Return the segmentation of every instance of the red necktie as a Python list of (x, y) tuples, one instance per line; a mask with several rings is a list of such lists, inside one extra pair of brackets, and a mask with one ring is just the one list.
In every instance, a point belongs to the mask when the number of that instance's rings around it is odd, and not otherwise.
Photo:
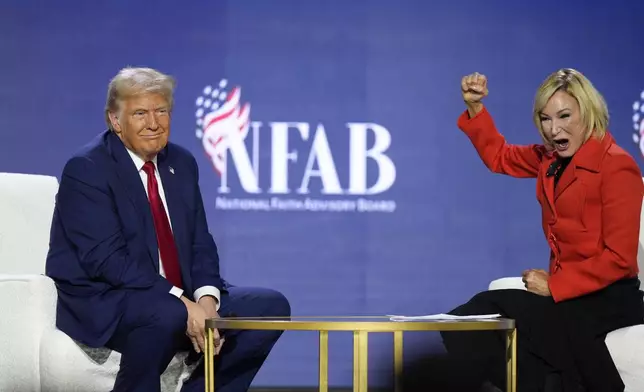
[(155, 228), (158, 246), (165, 275), (168, 281), (178, 288), (182, 288), (181, 274), (178, 259), (178, 254), (169, 222), (165, 209), (159, 194), (158, 185), (155, 174), (155, 167), (153, 162), (148, 161), (144, 164), (143, 169), (147, 175), (148, 195)]

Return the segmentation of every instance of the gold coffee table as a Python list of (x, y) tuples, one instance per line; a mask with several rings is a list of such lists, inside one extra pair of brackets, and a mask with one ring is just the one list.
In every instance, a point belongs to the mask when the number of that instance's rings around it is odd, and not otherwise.
[[(506, 365), (508, 392), (516, 392), (516, 342), (517, 336), (514, 320), (501, 318), (482, 320), (418, 321), (390, 321), (389, 317), (379, 316), (349, 317), (312, 317), (303, 316), (286, 318), (218, 318), (206, 320), (206, 336), (205, 365), (206, 392), (214, 392), (214, 344), (213, 329), (246, 330), (319, 331), (319, 392), (328, 392), (328, 331), (353, 331), (353, 379), (353, 392), (368, 392), (368, 371), (367, 357), (368, 349), (368, 333), (373, 332), (389, 332), (394, 334), (394, 366), (396, 374), (402, 373), (403, 353), (403, 331), (468, 331), (501, 330), (507, 332), (506, 345), (507, 356)], [(395, 386), (395, 392), (402, 392), (399, 384)]]

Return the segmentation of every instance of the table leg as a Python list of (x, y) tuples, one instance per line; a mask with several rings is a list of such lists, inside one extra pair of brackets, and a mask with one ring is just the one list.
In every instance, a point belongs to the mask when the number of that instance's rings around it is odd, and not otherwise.
[(353, 392), (368, 392), (368, 331), (354, 331), (354, 338), (353, 336), (354, 348), (353, 383)]
[(402, 387), (400, 383), (402, 377), (403, 367), (403, 331), (394, 331), (394, 368), (395, 372), (394, 376), (395, 382), (395, 392), (402, 392)]
[(207, 327), (206, 334), (206, 341), (204, 353), (205, 381), (205, 392), (215, 392), (214, 383), (214, 337), (213, 330)]
[(319, 392), (328, 392), (328, 331), (319, 331)]
[(506, 340), (506, 362), (507, 366), (506, 369), (507, 385), (506, 392), (516, 392), (517, 374), (516, 375), (517, 355), (517, 332), (516, 328), (511, 330), (507, 331)]

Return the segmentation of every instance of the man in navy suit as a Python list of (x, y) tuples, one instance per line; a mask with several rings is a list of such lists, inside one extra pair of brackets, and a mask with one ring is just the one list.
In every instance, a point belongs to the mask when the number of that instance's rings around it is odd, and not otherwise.
[[(114, 391), (160, 391), (160, 376), (178, 351), (192, 349), (197, 353), (203, 352), (205, 319), (229, 315), (241, 317), (273, 317), (290, 315), (290, 304), (281, 293), (273, 290), (233, 287), (220, 276), (218, 250), (208, 228), (198, 181), (198, 166), (190, 152), (168, 141), (173, 100), (174, 79), (150, 68), (127, 68), (120, 71), (109, 84), (105, 113), (109, 129), (99, 135), (66, 163), (62, 175), (54, 214), (46, 272), (56, 283), (58, 291), (57, 327), (74, 339), (91, 347), (107, 347), (121, 353), (122, 357)], [(282, 331), (234, 331), (220, 337), (216, 333), (216, 389), (223, 392), (246, 391)], [(202, 367), (184, 384), (183, 391), (204, 391)]]

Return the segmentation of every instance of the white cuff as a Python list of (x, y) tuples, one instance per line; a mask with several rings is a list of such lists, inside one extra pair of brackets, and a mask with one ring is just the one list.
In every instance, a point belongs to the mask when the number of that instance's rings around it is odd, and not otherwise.
[(203, 286), (194, 291), (194, 296), (195, 302), (198, 302), (200, 298), (207, 295), (215, 298), (217, 302), (216, 309), (218, 311), (220, 307), (220, 290), (213, 286)]
[(181, 298), (182, 294), (183, 294), (183, 290), (177, 287), (173, 286), (170, 291), (170, 295), (171, 294), (177, 297), (177, 298)]

